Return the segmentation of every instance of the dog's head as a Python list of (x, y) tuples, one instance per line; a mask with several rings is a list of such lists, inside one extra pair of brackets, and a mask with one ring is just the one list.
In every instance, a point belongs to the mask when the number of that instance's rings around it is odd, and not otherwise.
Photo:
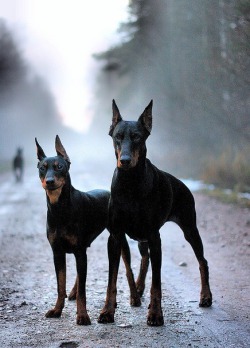
[(70, 166), (70, 160), (62, 144), (58, 135), (57, 134), (55, 141), (55, 145), (57, 156), (47, 158), (42, 148), (39, 144), (36, 138), (35, 139), (37, 150), (37, 157), (39, 161), (37, 166), (39, 170), (39, 175), (42, 185), (46, 192), (48, 197), (51, 204), (57, 203), (60, 196), (67, 177)]
[(112, 123), (110, 127), (109, 135), (113, 138), (114, 147), (117, 160), (117, 167), (123, 169), (127, 170), (136, 167), (140, 158), (145, 157), (146, 153), (146, 147), (145, 143), (148, 136), (150, 135), (152, 127), (152, 109), (153, 103), (152, 99), (149, 104), (145, 109), (137, 121), (124, 121), (121, 116), (118, 107), (113, 99), (113, 114)]

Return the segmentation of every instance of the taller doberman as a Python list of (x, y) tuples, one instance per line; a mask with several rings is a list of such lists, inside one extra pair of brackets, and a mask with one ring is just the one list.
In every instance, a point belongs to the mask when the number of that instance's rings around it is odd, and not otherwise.
[[(152, 271), (151, 296), (147, 320), (147, 324), (151, 326), (159, 326), (164, 324), (161, 303), (161, 268), (162, 256), (161, 249), (160, 228), (168, 221), (172, 221), (178, 224), (183, 231), (186, 239), (191, 245), (199, 263), (201, 279), (201, 287), (200, 306), (209, 307), (212, 303), (212, 296), (209, 285), (209, 278), (208, 265), (203, 252), (203, 246), (196, 223), (196, 215), (194, 199), (188, 188), (179, 180), (171, 175), (156, 168), (146, 157), (146, 140), (150, 134), (152, 127), (152, 108), (153, 102), (151, 101), (137, 121), (124, 121), (114, 100), (113, 103), (113, 118), (109, 133), (113, 140), (117, 164), (112, 180), (109, 213), (109, 227), (110, 235), (108, 245), (110, 264), (110, 272), (105, 305), (99, 316), (99, 323), (108, 323), (114, 321), (116, 297), (116, 283), (121, 250), (121, 241), (125, 233), (130, 237), (138, 241), (141, 246), (140, 250), (146, 264), (149, 249)], [(144, 265), (144, 272), (140, 272), (137, 282), (138, 293), (143, 293), (147, 265)]]
[[(66, 253), (73, 253), (76, 260), (77, 276), (75, 284), (69, 295), (70, 300), (77, 299), (77, 324), (82, 325), (87, 325), (91, 324), (89, 316), (86, 309), (86, 293), (87, 257), (86, 250), (100, 233), (107, 227), (108, 211), (108, 204), (111, 192), (103, 190), (95, 190), (84, 192), (77, 190), (72, 186), (69, 172), (70, 164), (70, 160), (58, 136), (56, 136), (55, 144), (57, 156), (51, 157), (47, 157), (36, 139), (39, 175), (42, 185), (46, 192), (47, 200), (47, 236), (52, 248), (57, 279), (58, 295), (57, 301), (53, 309), (49, 310), (46, 314), (46, 318), (60, 317), (65, 303), (66, 293)], [(131, 305), (140, 305), (140, 298), (137, 293), (131, 268), (130, 267), (130, 253), (126, 238), (122, 239), (122, 253), (127, 271), (127, 275), (131, 292)]]

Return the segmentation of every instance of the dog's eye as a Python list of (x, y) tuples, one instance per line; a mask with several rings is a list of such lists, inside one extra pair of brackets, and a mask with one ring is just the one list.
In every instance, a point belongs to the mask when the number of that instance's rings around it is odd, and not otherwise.
[(132, 140), (136, 141), (140, 141), (141, 138), (139, 134), (132, 134), (131, 137)]
[(57, 167), (58, 170), (60, 170), (64, 167), (63, 166), (62, 164), (58, 164)]
[(121, 133), (117, 133), (116, 136), (117, 141), (118, 140), (122, 140), (123, 136)]
[(43, 172), (47, 169), (46, 168), (45, 165), (41, 165), (43, 166), (40, 166), (39, 170)]

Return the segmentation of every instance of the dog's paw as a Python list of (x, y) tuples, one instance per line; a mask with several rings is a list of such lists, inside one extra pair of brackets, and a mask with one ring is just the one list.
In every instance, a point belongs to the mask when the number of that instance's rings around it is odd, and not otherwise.
[(210, 307), (212, 304), (212, 294), (210, 291), (209, 295), (205, 296), (207, 295), (201, 295), (201, 297), (199, 305), (201, 307)]
[(140, 307), (141, 305), (141, 300), (139, 295), (135, 297), (130, 297), (130, 305), (134, 307)]
[(114, 314), (107, 312), (103, 312), (105, 313), (101, 313), (98, 319), (98, 323), (106, 324), (109, 323), (114, 323)]
[(91, 325), (91, 321), (88, 315), (89, 314), (84, 314), (86, 315), (77, 315), (76, 321), (77, 325)]
[(160, 326), (164, 325), (164, 319), (162, 313), (162, 311), (161, 310), (158, 314), (158, 312), (153, 312), (149, 311), (147, 319), (147, 325), (152, 326)]
[(59, 310), (54, 308), (54, 309), (49, 310), (45, 315), (46, 318), (59, 318), (61, 316), (62, 310)]
[(69, 295), (68, 298), (69, 301), (73, 301), (76, 300), (76, 292), (75, 292), (72, 290)]

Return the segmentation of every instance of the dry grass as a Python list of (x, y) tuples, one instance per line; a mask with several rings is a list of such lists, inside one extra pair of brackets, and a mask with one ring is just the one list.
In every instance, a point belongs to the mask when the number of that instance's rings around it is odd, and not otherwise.
[(231, 189), (235, 192), (250, 192), (250, 150), (235, 154), (234, 156), (229, 150), (224, 152), (217, 158), (211, 158), (209, 159), (201, 177), (205, 182), (210, 183), (222, 188), (227, 188)]

